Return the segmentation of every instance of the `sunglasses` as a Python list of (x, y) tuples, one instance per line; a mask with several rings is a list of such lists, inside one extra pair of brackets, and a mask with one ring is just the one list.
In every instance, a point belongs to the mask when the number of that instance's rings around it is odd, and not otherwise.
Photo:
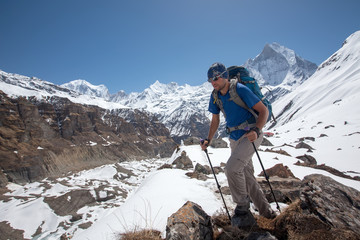
[(212, 78), (210, 78), (209, 77), (208, 82), (212, 83), (210, 82), (216, 81), (225, 73), (227, 72), (226, 71), (222, 72), (221, 74), (219, 74)]

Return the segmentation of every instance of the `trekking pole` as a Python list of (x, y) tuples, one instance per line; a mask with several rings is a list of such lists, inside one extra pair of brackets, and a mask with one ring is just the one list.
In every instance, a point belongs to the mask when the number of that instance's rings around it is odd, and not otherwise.
[(277, 208), (279, 211), (280, 212), (281, 212), (280, 207), (275, 197), (275, 195), (273, 191), (272, 187), (270, 183), (268, 175), (267, 175), (264, 167), (261, 160), (258, 152), (254, 143), (255, 142), (252, 142), (253, 146), (258, 158), (264, 173), (266, 179), (268, 183), (273, 197), (276, 203), (277, 207)]
[(221, 189), (221, 186), (219, 184), (215, 173), (211, 162), (209, 157), (207, 149), (205, 149), (204, 152), (206, 153), (207, 157), (208, 160), (213, 173), (214, 177), (216, 181), (217, 186), (221, 196), (223, 202), (227, 213), (228, 217), (231, 223), (231, 217), (230, 215), (224, 199)]

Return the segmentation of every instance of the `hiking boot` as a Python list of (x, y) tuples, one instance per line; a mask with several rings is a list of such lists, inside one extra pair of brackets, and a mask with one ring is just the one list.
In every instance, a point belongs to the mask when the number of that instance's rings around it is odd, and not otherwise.
[(247, 206), (237, 206), (235, 209), (235, 213), (231, 219), (231, 225), (234, 227), (244, 228), (247, 227), (251, 227), (255, 225), (257, 225), (257, 223), (254, 217), (251, 212)]

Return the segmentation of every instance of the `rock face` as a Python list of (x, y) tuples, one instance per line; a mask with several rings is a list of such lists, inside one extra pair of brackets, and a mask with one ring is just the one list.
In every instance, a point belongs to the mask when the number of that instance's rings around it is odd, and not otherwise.
[(305, 213), (312, 214), (316, 216), (331, 227), (337, 228), (348, 229), (358, 232), (360, 225), (360, 192), (352, 188), (347, 187), (333, 180), (332, 178), (321, 175), (311, 175), (306, 177), (303, 181), (301, 197), (300, 198), (302, 202), (301, 206)]
[[(178, 212), (174, 214), (168, 219), (167, 230), (167, 239), (262, 239), (287, 239), (291, 240), (306, 239), (360, 239), (360, 234), (357, 232), (360, 227), (360, 192), (352, 188), (343, 185), (328, 177), (322, 175), (314, 174), (305, 177), (303, 181), (293, 179), (297, 184), (290, 184), (292, 178), (288, 178), (288, 188), (299, 189), (299, 193), (295, 200), (274, 219), (270, 220), (256, 215), (258, 227), (250, 229), (239, 229), (229, 226), (230, 223), (225, 214), (212, 217), (213, 227), (213, 236), (209, 236), (211, 230), (201, 231), (195, 231), (201, 224), (198, 219), (209, 221), (207, 217), (201, 218), (204, 214), (200, 207), (194, 203), (187, 202)], [(183, 237), (175, 234), (186, 234), (192, 238)], [(193, 232), (205, 234), (195, 236)]]
[(195, 239), (212, 240), (213, 238), (213, 232), (212, 228), (211, 219), (203, 210), (200, 206), (195, 203), (188, 201), (175, 213), (171, 215), (168, 219), (166, 229), (166, 240), (191, 240)]
[(170, 156), (175, 145), (167, 129), (154, 117), (137, 110), (122, 109), (112, 110), (107, 110), (97, 107), (72, 103), (68, 99), (56, 97), (47, 98), (39, 101), (34, 98), (22, 98), (12, 99), (0, 91), (0, 169), (0, 187), (6, 186), (7, 182), (23, 183), (35, 181), (51, 176), (58, 176), (65, 172), (81, 170), (98, 166), (108, 163), (112, 163), (132, 159), (149, 158), (157, 156), (165, 157)]

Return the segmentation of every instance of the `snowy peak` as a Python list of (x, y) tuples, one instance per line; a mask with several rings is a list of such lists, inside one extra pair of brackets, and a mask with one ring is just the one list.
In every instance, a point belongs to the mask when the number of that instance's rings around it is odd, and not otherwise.
[[(279, 44), (275, 42), (271, 44), (266, 44), (264, 48), (263, 52), (265, 52), (269, 49), (276, 52), (277, 53), (281, 56), (285, 57), (285, 58), (289, 64), (289, 65), (293, 65), (296, 64), (296, 55), (294, 51)], [(272, 55), (268, 56), (271, 57), (271, 56)]]
[(290, 122), (297, 123), (301, 122), (302, 126), (309, 125), (315, 125), (319, 122), (325, 122), (324, 116), (328, 116), (328, 113), (332, 113), (330, 118), (326, 119), (330, 124), (344, 127), (344, 132), (347, 132), (346, 126), (351, 124), (360, 128), (358, 112), (354, 111), (354, 106), (360, 105), (360, 99), (358, 95), (360, 88), (360, 30), (346, 39), (342, 47), (324, 62), (320, 66), (316, 72), (304, 83), (293, 92), (283, 97), (272, 106), (275, 110), (275, 115), (279, 116), (277, 126), (283, 125)]
[(75, 80), (68, 83), (62, 84), (61, 86), (66, 88), (77, 92), (81, 94), (87, 95), (95, 97), (100, 97), (105, 99), (109, 99), (110, 95), (108, 90), (106, 86), (102, 84), (97, 86), (90, 83), (85, 80), (78, 79), (80, 80)]
[(324, 68), (328, 68), (328, 71), (333, 71), (338, 69), (343, 65), (349, 65), (346, 63), (351, 62), (355, 62), (359, 61), (360, 53), (360, 31), (357, 31), (348, 37), (344, 42), (341, 48), (336, 52), (320, 65), (318, 71)]
[(303, 82), (313, 74), (317, 70), (317, 65), (302, 58), (297, 55), (294, 51), (283, 46), (277, 43), (273, 43), (271, 44), (266, 44), (262, 52), (257, 56), (253, 59), (249, 59), (245, 64), (245, 67), (247, 67), (252, 75), (263, 85), (279, 86), (277, 85), (297, 86)]

